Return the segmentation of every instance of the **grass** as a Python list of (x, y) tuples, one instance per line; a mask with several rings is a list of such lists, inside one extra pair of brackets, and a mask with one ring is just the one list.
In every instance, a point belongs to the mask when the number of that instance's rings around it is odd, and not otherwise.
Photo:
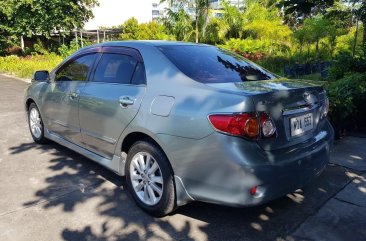
[(0, 57), (0, 72), (4, 73), (13, 74), (21, 78), (31, 78), (33, 74), (36, 70), (46, 70), (51, 71), (55, 67), (61, 62), (63, 58), (55, 54), (51, 54), (41, 55), (36, 55), (23, 57), (19, 57), (14, 55), (4, 57)]

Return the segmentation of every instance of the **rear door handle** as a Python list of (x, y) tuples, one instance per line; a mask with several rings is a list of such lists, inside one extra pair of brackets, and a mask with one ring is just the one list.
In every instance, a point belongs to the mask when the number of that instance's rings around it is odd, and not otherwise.
[(125, 108), (129, 106), (129, 105), (133, 105), (134, 103), (134, 99), (133, 99), (128, 96), (123, 96), (119, 98), (119, 103), (121, 107)]

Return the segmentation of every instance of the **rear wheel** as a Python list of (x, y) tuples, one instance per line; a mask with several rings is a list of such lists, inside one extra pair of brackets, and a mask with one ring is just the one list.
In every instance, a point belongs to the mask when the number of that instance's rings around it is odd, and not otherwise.
[(173, 173), (166, 157), (159, 147), (152, 143), (147, 141), (137, 141), (130, 149), (127, 156), (126, 175), (126, 180), (131, 194), (138, 205), (141, 208), (152, 215), (161, 217), (173, 211), (175, 207), (175, 194), (173, 178)]
[(38, 143), (42, 144), (47, 142), (47, 140), (44, 136), (44, 126), (43, 121), (38, 108), (35, 103), (31, 103), (28, 110), (28, 121), (29, 127), (33, 140), (37, 143)]

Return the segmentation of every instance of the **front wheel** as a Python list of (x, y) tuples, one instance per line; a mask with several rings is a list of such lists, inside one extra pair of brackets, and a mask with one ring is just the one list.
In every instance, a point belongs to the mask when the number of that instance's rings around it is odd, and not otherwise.
[(44, 126), (43, 121), (38, 108), (36, 104), (35, 103), (31, 103), (28, 110), (28, 121), (29, 127), (33, 140), (37, 143), (38, 143), (42, 144), (47, 142), (47, 140), (44, 136)]
[(158, 217), (164, 216), (173, 211), (175, 207), (175, 193), (173, 177), (173, 173), (167, 158), (160, 148), (148, 141), (139, 141), (132, 146), (129, 151), (127, 156), (126, 175), (126, 181), (132, 196), (138, 205), (140, 207), (147, 212)]

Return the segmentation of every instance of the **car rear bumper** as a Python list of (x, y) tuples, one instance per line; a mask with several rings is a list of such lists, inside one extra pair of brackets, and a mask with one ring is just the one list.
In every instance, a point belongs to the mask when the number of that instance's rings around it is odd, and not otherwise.
[[(201, 201), (231, 206), (251, 206), (261, 204), (285, 195), (307, 184), (324, 170), (329, 160), (329, 153), (334, 137), (333, 130), (328, 120), (315, 136), (303, 143), (293, 146), (273, 151), (264, 151), (254, 142), (247, 141), (239, 138), (216, 133), (200, 140), (179, 140), (174, 141), (163, 135), (158, 137), (168, 148), (168, 156), (171, 161), (175, 175), (179, 177), (189, 197)], [(251, 196), (250, 191), (253, 186), (257, 186), (257, 194)], [(185, 203), (190, 200), (178, 200), (178, 205)]]

